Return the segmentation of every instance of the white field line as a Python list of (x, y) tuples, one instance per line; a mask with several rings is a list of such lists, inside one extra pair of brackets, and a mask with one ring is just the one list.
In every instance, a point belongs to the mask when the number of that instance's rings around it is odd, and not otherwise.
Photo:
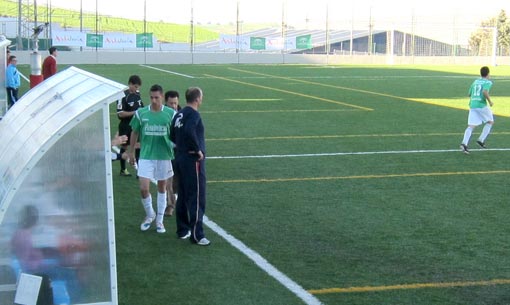
[(175, 72), (158, 68), (146, 65), (140, 65), (140, 66), (155, 70), (167, 73), (176, 75), (181, 76), (188, 78), (195, 78), (195, 77), (188, 75)]
[[(254, 262), (258, 266), (269, 275), (275, 279), (308, 305), (322, 305), (322, 303), (314, 296), (287, 276), (277, 269), (259, 254), (255, 251), (248, 247), (242, 242), (226, 231), (214, 222), (204, 215), (203, 218), (203, 223), (213, 231), (224, 239)], [(153, 184), (157, 184), (157, 180), (151, 180)]]
[[(287, 276), (277, 269), (259, 254), (255, 251), (248, 247), (242, 242), (227, 232), (222, 228), (204, 215), (203, 219), (203, 223), (217, 234), (223, 238), (242, 253), (245, 255), (269, 275), (275, 279), (302, 300), (308, 305), (322, 305), (322, 303), (314, 296), (308, 292), (302, 287)], [(160, 71), (190, 78), (194, 78), (194, 77), (145, 65), (141, 65), (141, 66)], [(156, 180), (151, 183), (157, 184)]]
[(24, 80), (28, 82), (29, 84), (30, 82), (29, 78), (28, 78), (20, 72), (18, 70), (18, 72)]
[[(273, 155), (257, 155), (235, 156), (208, 156), (207, 159), (246, 159), (269, 158), (283, 158), (306, 157), (312, 157), (335, 156), (364, 155), (371, 155), (394, 154), (406, 154), (429, 153), (451, 153), (449, 152), (461, 153), (460, 149), (448, 149), (446, 150), (420, 150), (398, 151), (384, 151), (362, 152), (346, 152), (328, 153), (306, 154), (295, 154)], [(470, 152), (493, 151), (510, 151), (510, 148), (495, 148), (491, 149), (470, 149)]]
[[(336, 76), (293, 76), (292, 79), (332, 79), (330, 80), (339, 79), (346, 79), (369, 80), (376, 80), (399, 79), (408, 79), (412, 78), (421, 79), (436, 79), (440, 78), (451, 79), (472, 79), (472, 76), (456, 76), (452, 75), (438, 76), (422, 76), (418, 75), (412, 76), (398, 76), (394, 75), (376, 76), (343, 76), (340, 75)], [(274, 78), (279, 76), (272, 77), (268, 76), (238, 76), (229, 76), (230, 79), (265, 79)], [(509, 77), (491, 77), (491, 79), (496, 79), (499, 81), (505, 81), (509, 80)], [(196, 78), (212, 78), (209, 76), (200, 76)]]
[[(224, 239), (254, 262), (258, 266), (268, 274), (279, 282), (307, 304), (315, 304), (319, 305), (323, 304), (317, 298), (287, 276), (277, 269), (259, 254), (247, 246), (242, 242), (230, 234), (204, 215), (203, 223), (213, 231)], [(364, 155), (387, 154), (399, 154), (422, 153), (443, 153), (450, 152), (461, 153), (459, 149), (452, 149), (448, 150), (422, 150), (400, 151), (386, 151), (364, 152), (331, 153), (309, 154), (268, 155), (250, 156), (218, 156), (207, 157), (207, 159), (235, 159), (258, 158), (278, 158), (301, 157), (339, 156), (348, 155)], [(502, 148), (500, 149), (479, 149), (471, 151), (509, 151), (510, 148)]]
[(264, 271), (279, 282), (284, 286), (307, 304), (312, 305), (318, 305), (322, 304), (318, 299), (307, 291), (302, 287), (287, 276), (277, 269), (257, 252), (248, 247), (242, 242), (227, 232), (211, 220), (206, 216), (204, 216), (203, 221), (210, 229), (219, 235), (254, 262), (258, 266)]

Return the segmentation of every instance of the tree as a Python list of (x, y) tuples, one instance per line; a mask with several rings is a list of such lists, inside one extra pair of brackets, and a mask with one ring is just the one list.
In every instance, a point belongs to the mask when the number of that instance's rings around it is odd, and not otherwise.
[(506, 12), (503, 10), (502, 9), (498, 17), (498, 22), (497, 26), (498, 32), (497, 40), (499, 52), (499, 55), (510, 55), (510, 23), (506, 15)]
[(469, 44), (473, 54), (474, 55), (488, 56), (492, 54), (493, 36), (494, 27), (497, 29), (497, 37), (498, 55), (510, 55), (510, 24), (504, 10), (501, 10), (498, 16), (481, 22), (480, 28), (471, 34)]

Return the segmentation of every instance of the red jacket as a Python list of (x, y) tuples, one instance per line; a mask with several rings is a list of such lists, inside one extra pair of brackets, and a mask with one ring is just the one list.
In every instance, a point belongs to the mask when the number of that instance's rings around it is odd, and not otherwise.
[(42, 73), (45, 80), (53, 75), (56, 74), (57, 70), (57, 63), (55, 57), (51, 56), (46, 57), (42, 65)]

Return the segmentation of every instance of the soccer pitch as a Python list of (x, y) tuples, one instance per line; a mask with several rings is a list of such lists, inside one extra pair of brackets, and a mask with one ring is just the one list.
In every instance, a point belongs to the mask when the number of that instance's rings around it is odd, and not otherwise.
[[(465, 155), (458, 149), (467, 121), (467, 90), (481, 67), (389, 67), (278, 65), (164, 65), (155, 66), (85, 65), (81, 68), (125, 84), (132, 73), (142, 77), (142, 98), (147, 106), (149, 86), (156, 83), (181, 92), (181, 106), (185, 105), (184, 92), (187, 87), (198, 86), (205, 92), (201, 111), (206, 130), (207, 156), (207, 236), (212, 242), (211, 247), (197, 247), (175, 237), (175, 217), (165, 217), (166, 234), (138, 230), (144, 214), (135, 177), (120, 177), (118, 164), (114, 164), (114, 175), (119, 303), (144, 305), (165, 304), (371, 304), (510, 304), (510, 271), (508, 209), (510, 166), (508, 160), (510, 152), (510, 104), (509, 67), (491, 67), (495, 124), (487, 141), (488, 149), (477, 149), (475, 141), (482, 128), (477, 128), (470, 141), (471, 155)], [(112, 103), (111, 128), (116, 131), (118, 123)]]

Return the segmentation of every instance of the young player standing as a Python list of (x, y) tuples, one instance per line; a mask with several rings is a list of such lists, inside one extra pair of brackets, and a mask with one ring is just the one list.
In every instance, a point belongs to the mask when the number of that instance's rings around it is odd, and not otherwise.
[(470, 101), (469, 104), (468, 126), (465, 131), (463, 140), (460, 146), (461, 150), (466, 154), (469, 154), (468, 145), (471, 136), (474, 129), (481, 124), (485, 124), (480, 136), (476, 142), (482, 148), (486, 148), (485, 141), (490, 132), (494, 122), (493, 114), (491, 110), (487, 105), (487, 101), (491, 107), (493, 105), (489, 93), (490, 90), (493, 84), (489, 78), (490, 72), (489, 67), (485, 66), (480, 69), (481, 78), (474, 81), (470, 87), (469, 92)]
[[(128, 137), (127, 143), (121, 146), (120, 154), (122, 155), (127, 149), (131, 141), (137, 142), (137, 139), (131, 139), (131, 130), (130, 122), (136, 110), (144, 106), (141, 97), (139, 90), (142, 84), (141, 78), (137, 75), (133, 75), (129, 77), (128, 84), (128, 90), (125, 91), (125, 96), (121, 99), (117, 105), (117, 115), (120, 120), (118, 128), (118, 133), (120, 136), (125, 135)], [(120, 168), (121, 166), (120, 175), (123, 176), (131, 176), (126, 167), (126, 160), (120, 160)], [(140, 150), (137, 147), (135, 156), (136, 162), (138, 162)]]
[[(174, 174), (174, 176), (168, 179), (167, 184), (167, 207), (165, 213), (168, 216), (172, 216), (175, 209), (177, 197), (177, 180)], [(179, 92), (172, 90), (165, 92), (165, 105), (173, 109), (177, 112), (182, 109), (179, 104)], [(176, 165), (175, 164), (175, 160), (172, 160), (172, 166), (175, 170)]]
[[(130, 124), (132, 128), (131, 139), (129, 154), (131, 165), (135, 162), (134, 154), (135, 146), (135, 139), (139, 138), (140, 142), (140, 158), (138, 168), (138, 172), (141, 195), (141, 199), (146, 215), (145, 219), (139, 228), (143, 231), (148, 230), (155, 219), (156, 221), (156, 228), (158, 233), (166, 233), (163, 223), (164, 213), (167, 205), (166, 192), (166, 185), (167, 179), (173, 176), (173, 172), (171, 160), (173, 159), (173, 145), (170, 139), (170, 127), (175, 111), (172, 109), (163, 105), (163, 90), (161, 86), (157, 85), (153, 85), (150, 89), (150, 96), (151, 102), (149, 106), (138, 109), (132, 119)], [(157, 214), (153, 208), (152, 199), (150, 191), (150, 187), (151, 179), (157, 180)]]

